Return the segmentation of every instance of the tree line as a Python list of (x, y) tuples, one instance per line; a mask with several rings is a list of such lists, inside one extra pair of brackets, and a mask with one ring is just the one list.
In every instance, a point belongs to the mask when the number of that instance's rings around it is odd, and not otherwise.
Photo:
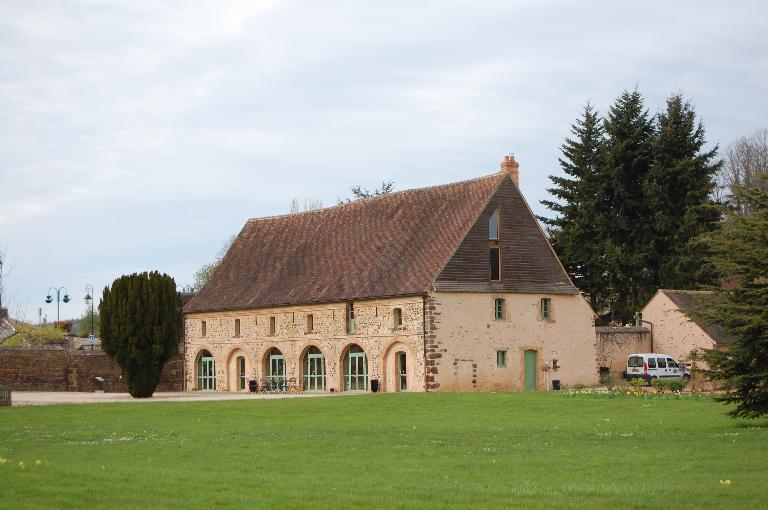
[(717, 229), (721, 211), (715, 198), (716, 176), (722, 164), (717, 157), (718, 147), (707, 149), (704, 128), (692, 104), (679, 93), (671, 94), (662, 112), (651, 116), (640, 93), (637, 89), (621, 93), (603, 118), (589, 102), (571, 128), (572, 135), (563, 142), (559, 162), (565, 176), (550, 176), (553, 186), (548, 190), (554, 199), (541, 202), (556, 215), (542, 218), (553, 246), (569, 274), (604, 321), (628, 321), (648, 300), (658, 288), (691, 289), (715, 280), (716, 276), (706, 262), (704, 253), (692, 243), (698, 236)]

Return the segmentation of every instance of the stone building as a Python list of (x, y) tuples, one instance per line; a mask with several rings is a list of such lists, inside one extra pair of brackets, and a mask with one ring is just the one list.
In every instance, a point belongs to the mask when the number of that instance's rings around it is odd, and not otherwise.
[(643, 321), (651, 326), (652, 334), (652, 352), (662, 353), (671, 355), (677, 359), (688, 361), (692, 352), (707, 349), (726, 349), (731, 342), (721, 326), (714, 324), (707, 324), (699, 319), (686, 315), (696, 307), (696, 300), (713, 295), (709, 292), (659, 289), (641, 312)]
[(456, 391), (546, 389), (554, 378), (565, 384), (593, 384), (597, 382), (596, 343), (592, 312), (563, 269), (518, 188), (518, 164), (507, 155), (499, 173), (457, 183), (393, 193), (330, 208), (289, 215), (248, 220), (207, 285), (185, 305), (185, 346), (186, 388), (192, 390), (245, 391), (251, 378), (268, 387), (287, 385), (306, 391), (369, 391), (377, 384), (380, 391)]

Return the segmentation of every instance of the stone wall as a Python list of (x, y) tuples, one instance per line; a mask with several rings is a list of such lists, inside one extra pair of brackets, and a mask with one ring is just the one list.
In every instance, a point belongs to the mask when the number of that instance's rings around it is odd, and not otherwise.
[(628, 355), (634, 353), (646, 353), (651, 352), (652, 347), (651, 334), (650, 330), (644, 327), (596, 327), (598, 354), (598, 365), (603, 375), (607, 371), (614, 374), (619, 375), (626, 370), (626, 366)]
[[(316, 347), (324, 356), (327, 391), (343, 391), (344, 358), (349, 347), (356, 344), (366, 352), (369, 379), (379, 379), (381, 392), (398, 391), (395, 352), (406, 352), (408, 391), (424, 391), (424, 316), (423, 297), (403, 297), (355, 301), (355, 332), (348, 334), (346, 323), (346, 303), (342, 302), (226, 312), (194, 313), (185, 316), (186, 390), (196, 390), (198, 386), (198, 364), (201, 354), (207, 352), (214, 358), (215, 386), (217, 391), (237, 391), (237, 357), (245, 358), (246, 379), (264, 380), (269, 374), (269, 356), (273, 349), (278, 349), (285, 359), (286, 378), (301, 381), (303, 377), (305, 357), (309, 348)], [(397, 307), (402, 312), (402, 326), (396, 327), (394, 323), (394, 311)], [(312, 314), (314, 328), (308, 332), (308, 317)], [(274, 319), (275, 331), (272, 335), (269, 326)], [(239, 323), (239, 337), (235, 332)]]
[[(127, 390), (120, 377), (120, 370), (103, 352), (97, 351), (75, 352), (55, 347), (41, 347), (37, 348), (0, 348), (0, 385), (5, 384), (17, 391), (94, 391), (101, 389), (107, 392), (126, 392)], [(181, 356), (176, 356), (169, 361), (164, 368), (156, 391), (182, 391), (183, 365)], [(100, 387), (95, 378), (97, 375), (105, 380)]]

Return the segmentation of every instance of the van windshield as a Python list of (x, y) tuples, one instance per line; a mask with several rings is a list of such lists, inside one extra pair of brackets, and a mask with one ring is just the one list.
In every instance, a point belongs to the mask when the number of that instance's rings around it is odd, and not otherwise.
[(643, 358), (640, 356), (630, 356), (628, 359), (628, 367), (633, 368), (642, 368), (643, 366)]

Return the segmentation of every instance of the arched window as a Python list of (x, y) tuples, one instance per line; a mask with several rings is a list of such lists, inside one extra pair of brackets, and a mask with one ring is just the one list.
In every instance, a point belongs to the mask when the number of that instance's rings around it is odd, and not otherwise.
[(286, 386), (286, 374), (285, 359), (280, 349), (274, 348), (269, 352), (267, 372), (267, 381), (269, 386), (274, 390), (283, 390)]
[(324, 391), (326, 388), (326, 382), (325, 361), (324, 356), (320, 350), (316, 347), (312, 346), (307, 350), (303, 364), (304, 366), (304, 389), (307, 391)]
[(215, 363), (213, 356), (207, 351), (202, 351), (199, 356), (198, 365), (198, 379), (197, 390), (216, 390)]
[(366, 354), (360, 346), (356, 345), (351, 345), (347, 351), (344, 360), (344, 387), (345, 391), (366, 391), (368, 386), (368, 371)]

